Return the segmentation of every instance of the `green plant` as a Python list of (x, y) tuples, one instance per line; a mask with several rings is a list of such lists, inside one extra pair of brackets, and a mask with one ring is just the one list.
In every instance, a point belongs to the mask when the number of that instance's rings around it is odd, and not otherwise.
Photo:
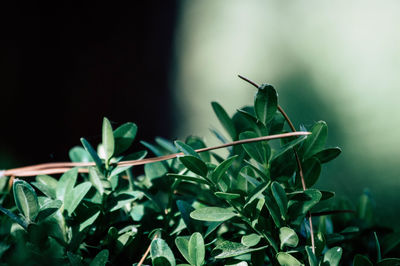
[[(400, 242), (399, 235), (374, 223), (370, 198), (364, 193), (356, 210), (345, 200), (333, 202), (334, 193), (314, 188), (321, 173), (322, 165), (336, 158), (342, 151), (336, 147), (325, 147), (327, 138), (327, 124), (321, 120), (311, 127), (310, 136), (306, 133), (279, 135), (282, 139), (255, 141), (260, 137), (297, 131), (278, 103), (277, 93), (273, 87), (266, 84), (259, 86), (251, 82), (257, 89), (253, 106), (244, 107), (230, 117), (218, 103), (213, 102), (212, 107), (230, 139), (214, 129), (213, 133), (226, 145), (228, 154), (224, 157), (208, 149), (200, 137), (189, 136), (184, 142), (156, 138), (155, 143), (141, 143), (159, 158), (142, 160), (147, 154), (147, 150), (124, 155), (135, 139), (137, 128), (134, 123), (126, 123), (114, 130), (107, 118), (103, 121), (102, 142), (96, 150), (87, 140), (82, 139), (83, 147), (74, 147), (69, 154), (72, 161), (78, 163), (85, 162), (90, 166), (71, 168), (58, 179), (47, 175), (37, 175), (34, 183), (15, 179), (10, 190), (8, 184), (12, 178), (3, 176), (0, 180), (1, 195), (0, 200), (1, 221), (0, 238), (0, 258), (3, 263), (17, 265), (56, 264), (65, 265), (103, 265), (107, 264), (140, 265), (144, 263), (158, 265), (337, 265), (341, 262), (349, 263), (354, 260), (354, 265), (371, 265), (371, 260), (383, 265), (400, 262), (395, 258), (381, 259), (388, 254), (395, 254)], [(368, 237), (376, 231), (372, 243), (376, 256), (369, 250), (360, 248), (360, 242), (371, 243)], [(132, 165), (146, 163), (143, 169), (132, 170)], [(378, 236), (384, 238), (382, 250)], [(60, 168), (50, 168), (54, 173)], [(22, 174), (20, 169), (13, 173)]]

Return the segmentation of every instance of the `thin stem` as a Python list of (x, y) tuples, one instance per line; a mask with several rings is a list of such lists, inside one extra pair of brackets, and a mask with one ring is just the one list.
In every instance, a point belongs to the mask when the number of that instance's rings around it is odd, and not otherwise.
[[(305, 181), (301, 164), (301, 162), (296, 149), (294, 146), (293, 149), (295, 156), (298, 169), (302, 185), (303, 191), (307, 189), (305, 182)], [(315, 245), (313, 228), (312, 221), (312, 217), (311, 212), (307, 212), (309, 213), (307, 214), (310, 227), (311, 240), (312, 250), (315, 255)], [(277, 107), (280, 113), (283, 115), (289, 126), (293, 132), (297, 132), (293, 124), (288, 116), (281, 106), (278, 105)], [(240, 75), (238, 75), (238, 77), (244, 80), (252, 85), (258, 89), (259, 85), (252, 81)]]
[[(25, 176), (33, 176), (47, 174), (58, 174), (63, 173), (69, 170), (73, 167), (87, 167), (96, 165), (93, 162), (85, 163), (57, 162), (59, 163), (48, 163), (12, 169), (7, 170), (3, 172), (3, 176), (17, 176), (21, 177)], [(256, 142), (274, 139), (305, 135), (312, 134), (309, 132), (295, 132), (291, 133), (288, 133), (266, 136), (254, 138), (235, 141), (228, 143), (216, 146), (199, 149), (194, 150), (199, 153), (217, 149), (225, 148), (231, 146), (254, 142)], [(163, 161), (175, 158), (184, 155), (182, 152), (158, 157), (149, 158), (138, 160), (122, 161), (117, 163), (116, 165), (121, 166), (133, 166), (142, 165), (150, 163)], [(80, 168), (78, 172), (84, 173), (88, 172), (88, 168)]]
[(150, 243), (150, 244), (147, 249), (146, 251), (137, 265), (137, 266), (141, 266), (146, 258), (149, 252), (150, 252), (151, 246), (152, 241), (156, 239), (159, 236), (156, 234)]

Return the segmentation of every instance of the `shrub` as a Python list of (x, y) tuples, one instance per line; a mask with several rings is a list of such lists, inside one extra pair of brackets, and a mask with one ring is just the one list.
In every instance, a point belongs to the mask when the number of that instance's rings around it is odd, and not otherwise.
[[(126, 123), (114, 130), (107, 118), (103, 119), (102, 142), (96, 151), (87, 140), (82, 139), (83, 147), (74, 147), (69, 154), (72, 162), (83, 163), (80, 167), (68, 168), (77, 164), (48, 165), (30, 169), (50, 173), (65, 172), (58, 178), (42, 174), (36, 176), (35, 181), (10, 178), (31, 174), (26, 169), (4, 172), (0, 180), (1, 196), (0, 200), (1, 220), (0, 257), (3, 264), (18, 265), (103, 265), (107, 264), (132, 265), (152, 264), (157, 265), (335, 265), (340, 263), (359, 265), (372, 265), (371, 261), (384, 265), (393, 265), (400, 260), (386, 257), (397, 252), (400, 241), (399, 234), (376, 225), (373, 219), (371, 202), (368, 193), (362, 195), (357, 209), (345, 200), (332, 201), (335, 193), (314, 188), (321, 173), (322, 165), (336, 158), (342, 151), (337, 147), (325, 147), (327, 139), (327, 124), (322, 121), (316, 122), (308, 131), (303, 126), (300, 133), (285, 134), (296, 130), (278, 103), (277, 91), (267, 83), (257, 87), (253, 106), (246, 106), (230, 117), (219, 103), (213, 102), (211, 106), (228, 135), (212, 130), (227, 150), (227, 156), (222, 156), (207, 148), (201, 137), (190, 136), (183, 142), (156, 138), (154, 143), (141, 142), (144, 146), (158, 157), (143, 160), (148, 151), (139, 151), (133, 154), (124, 155), (135, 139), (137, 128), (134, 123)], [(142, 171), (132, 171), (132, 165), (144, 164)]]

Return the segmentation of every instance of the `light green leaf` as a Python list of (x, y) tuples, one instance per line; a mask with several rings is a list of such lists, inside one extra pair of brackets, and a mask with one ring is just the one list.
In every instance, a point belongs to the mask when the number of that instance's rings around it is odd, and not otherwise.
[(75, 187), (71, 192), (71, 193), (66, 194), (66, 197), (64, 203), (64, 207), (67, 211), (70, 216), (90, 189), (92, 185), (90, 182), (84, 182)]
[(177, 140), (176, 142), (175, 140), (175, 146), (185, 155), (189, 155), (195, 157), (199, 159), (201, 159), (199, 155), (199, 154), (196, 153), (192, 147), (186, 144), (181, 141)]
[(99, 172), (97, 168), (93, 167), (90, 167), (89, 170), (89, 179), (92, 184), (100, 194), (101, 195), (103, 195), (104, 191), (102, 180), (105, 180), (105, 177)]
[[(264, 164), (268, 161), (270, 155), (270, 151), (268, 148), (268, 152), (265, 148), (266, 146), (259, 142), (250, 142), (252, 143), (242, 144), (242, 146), (249, 156), (258, 162)], [(255, 133), (251, 131), (247, 131), (239, 134), (239, 139), (241, 140), (255, 138), (259, 136)]]
[(335, 266), (339, 265), (340, 260), (343, 252), (341, 247), (334, 247), (330, 249), (324, 254), (323, 263), (330, 263), (327, 265), (331, 266)]
[(165, 240), (159, 238), (155, 238), (151, 243), (151, 247), (150, 252), (153, 264), (154, 265), (168, 265), (163, 263), (168, 263), (172, 266), (175, 266), (176, 264), (175, 258), (171, 250)]
[(110, 121), (109, 121), (105, 116), (103, 120), (102, 135), (102, 143), (104, 148), (105, 154), (105, 159), (107, 163), (112, 157), (114, 153), (115, 145), (114, 135)]
[(274, 198), (280, 210), (281, 215), (282, 219), (286, 220), (287, 208), (287, 199), (285, 191), (281, 185), (278, 182), (274, 181), (271, 186), (271, 191)]
[(327, 125), (324, 121), (320, 121), (315, 124), (311, 130), (312, 134), (307, 136), (307, 138), (303, 144), (302, 152), (304, 159), (305, 160), (318, 153), (324, 149), (327, 139), (327, 134), (328, 132)]
[(190, 214), (190, 217), (197, 220), (206, 221), (216, 222), (221, 221), (225, 221), (230, 219), (235, 216), (237, 216), (237, 214), (230, 209), (229, 208), (211, 207), (203, 207), (205, 208), (201, 208), (194, 211)]
[(88, 152), (92, 159), (95, 163), (99, 170), (103, 169), (103, 165), (102, 161), (95, 150), (92, 146), (86, 139), (82, 138), (81, 137), (81, 142), (86, 151)]
[(196, 157), (192, 156), (182, 156), (184, 157), (179, 157), (180, 162), (189, 170), (198, 175), (205, 177), (207, 176), (208, 170), (206, 165), (203, 161)]
[(109, 255), (109, 251), (106, 249), (102, 250), (101, 250), (92, 261), (91, 260), (90, 266), (105, 266), (108, 260)]
[(204, 240), (200, 233), (196, 232), (191, 235), (188, 246), (188, 251), (190, 259), (190, 263), (196, 266), (199, 266), (203, 264), (205, 256), (205, 253)]
[(81, 232), (90, 226), (93, 225), (93, 224), (100, 214), (100, 211), (99, 211), (95, 213), (79, 225), (79, 232)]
[(57, 183), (56, 192), (57, 199), (58, 199), (64, 202), (67, 195), (70, 194), (76, 182), (78, 175), (78, 168), (71, 168), (73, 169), (69, 170), (62, 175)]
[(246, 235), (242, 236), (241, 241), (241, 242), (244, 246), (249, 247), (255, 246), (260, 242), (261, 238), (261, 236), (253, 233), (254, 234)]
[(293, 229), (286, 227), (281, 227), (279, 230), (280, 245), (281, 251), (285, 246), (290, 247), (295, 247), (298, 245), (299, 241), (299, 239), (296, 233)]
[(221, 105), (216, 102), (212, 102), (212, 107), (218, 119), (222, 125), (231, 137), (233, 139), (231, 140), (235, 140), (237, 135), (236, 130), (233, 123), (231, 119)]
[(191, 263), (191, 259), (189, 255), (189, 237), (187, 236), (179, 236), (181, 237), (176, 237), (175, 242), (175, 244), (182, 255), (187, 261)]
[(275, 89), (271, 86), (266, 84), (262, 84), (259, 88), (257, 93), (255, 97), (254, 105), (255, 113), (258, 119), (265, 125), (271, 120), (272, 120), (277, 110), (278, 101), (277, 97), (277, 93)]
[(225, 173), (232, 164), (234, 161), (238, 156), (239, 155), (235, 155), (225, 160), (216, 167), (213, 171), (211, 177), (212, 175), (212, 181), (217, 185), (220, 179)]
[(132, 144), (136, 136), (137, 130), (137, 125), (133, 123), (129, 122), (122, 125), (116, 129), (113, 133), (115, 141), (115, 149), (114, 154), (118, 155), (122, 153), (128, 149)]
[(83, 148), (79, 146), (77, 146), (70, 149), (69, 153), (69, 157), (72, 162), (91, 162), (93, 161), (88, 152)]
[(368, 259), (368, 257), (358, 254), (356, 254), (353, 260), (353, 266), (373, 266), (372, 262)]
[(285, 252), (279, 252), (276, 256), (276, 257), (278, 261), (281, 266), (299, 266), (304, 265), (294, 257), (291, 255)]
[(269, 246), (264, 246), (257, 248), (252, 248), (252, 249), (239, 243), (229, 241), (225, 241), (215, 247), (212, 252), (212, 255), (214, 255), (216, 259), (222, 259), (227, 258), (234, 257), (248, 253), (249, 253), (267, 248)]
[(13, 191), (15, 203), (18, 209), (21, 213), (26, 219), (26, 220), (30, 222), (34, 222), (36, 217), (39, 212), (39, 205), (37, 196), (33, 188), (26, 182), (22, 180), (15, 179), (13, 183)]
[(153, 162), (155, 163), (146, 164), (144, 167), (145, 174), (150, 180), (164, 176), (168, 171), (168, 170), (162, 162)]

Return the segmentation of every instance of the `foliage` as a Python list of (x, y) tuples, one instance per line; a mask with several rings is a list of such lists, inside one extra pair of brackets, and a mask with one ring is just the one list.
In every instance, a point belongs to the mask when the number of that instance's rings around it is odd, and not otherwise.
[[(142, 142), (144, 146), (157, 156), (182, 152), (177, 158), (145, 165), (142, 173), (135, 175), (130, 166), (116, 166), (118, 161), (143, 159), (148, 152), (141, 151), (128, 155), (124, 154), (134, 141), (137, 130), (136, 124), (126, 123), (114, 130), (109, 120), (104, 118), (102, 130), (102, 142), (96, 150), (86, 139), (81, 139), (83, 147), (74, 147), (69, 153), (73, 162), (94, 162), (95, 166), (89, 168), (87, 173), (79, 173), (77, 168), (71, 169), (58, 178), (45, 175), (36, 176), (35, 181), (15, 179), (10, 187), (8, 178), (2, 177), (0, 181), (2, 192), (0, 199), (1, 222), (0, 235), (0, 258), (3, 263), (13, 265), (103, 265), (107, 264), (136, 265), (150, 247), (145, 264), (160, 265), (334, 265), (352, 262), (356, 265), (391, 265), (400, 261), (390, 257), (398, 255), (400, 234), (375, 224), (371, 199), (368, 193), (363, 194), (357, 207), (342, 199), (333, 201), (334, 193), (313, 188), (321, 175), (322, 165), (336, 158), (342, 151), (336, 147), (325, 147), (327, 139), (327, 124), (322, 121), (316, 122), (308, 136), (286, 138), (279, 141), (255, 142), (229, 147), (226, 158), (214, 152), (198, 153), (194, 150), (207, 146), (200, 137), (189, 136), (184, 142), (157, 138), (154, 144)], [(230, 117), (220, 104), (213, 102), (212, 107), (230, 139), (234, 141), (287, 132), (288, 125), (278, 107), (278, 98), (275, 89), (269, 85), (263, 85), (258, 88), (253, 106), (244, 107)], [(315, 245), (315, 253), (312, 246), (310, 225), (307, 218), (311, 212)], [(306, 188), (303, 189), (296, 156), (302, 166)], [(217, 138), (227, 143), (226, 135), (214, 130)]]

